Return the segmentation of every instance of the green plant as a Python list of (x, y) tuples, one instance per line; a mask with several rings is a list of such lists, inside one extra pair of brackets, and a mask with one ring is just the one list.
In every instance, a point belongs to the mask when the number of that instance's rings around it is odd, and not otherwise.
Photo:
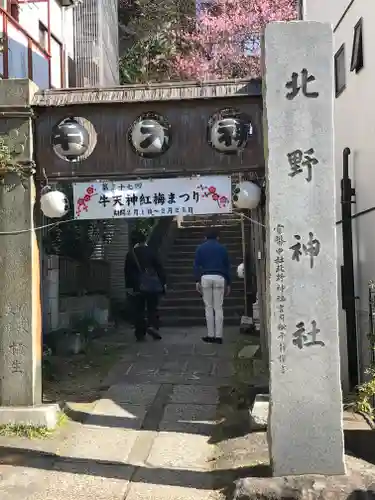
[[(374, 418), (374, 414), (375, 410), (373, 404), (374, 406), (375, 394), (375, 364), (373, 361), (365, 372), (368, 377), (368, 380), (357, 387), (357, 396), (353, 406), (355, 411), (365, 414), (372, 419)], [(375, 351), (375, 334), (371, 332), (368, 336), (371, 352)]]
[(89, 317), (78, 318), (75, 322), (74, 320), (72, 327), (73, 331), (83, 334), (88, 337), (90, 337), (93, 331), (99, 327), (99, 323), (94, 319)]
[(9, 424), (0, 426), (0, 436), (9, 437), (21, 437), (31, 439), (43, 439), (51, 437), (55, 430), (56, 430), (63, 425), (68, 421), (68, 417), (64, 412), (60, 412), (58, 416), (58, 420), (57, 425), (55, 429), (48, 429), (43, 426), (33, 426), (25, 424)]
[[(0, 135), (0, 177), (2, 185), (6, 181), (6, 177), (15, 174), (19, 177), (24, 187), (26, 188), (25, 182), (35, 171), (32, 165), (30, 166), (21, 165), (17, 160), (18, 153), (16, 148), (11, 145), (9, 137), (6, 135)], [(12, 184), (14, 182), (9, 182)]]
[(12, 162), (13, 158), (8, 144), (5, 138), (5, 136), (0, 136), (0, 167), (3, 168), (8, 168)]
[(120, 76), (121, 84), (128, 84), (154, 82), (158, 81), (169, 80), (171, 76), (171, 61), (177, 55), (176, 46), (176, 37), (171, 24), (167, 24), (155, 32), (154, 30), (143, 38), (134, 41), (131, 47), (128, 49), (120, 60)]

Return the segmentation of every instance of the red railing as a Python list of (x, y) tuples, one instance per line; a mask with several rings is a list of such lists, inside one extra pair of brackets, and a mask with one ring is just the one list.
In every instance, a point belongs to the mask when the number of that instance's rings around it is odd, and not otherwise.
[[(33, 81), (42, 89), (51, 88), (51, 56), (49, 51), (44, 48), (7, 12), (0, 7), (0, 26), (3, 25), (3, 37), (2, 41), (3, 49), (0, 53), (0, 74), (3, 79), (14, 78), (28, 78)], [(50, 32), (48, 34), (49, 46), (50, 44)]]

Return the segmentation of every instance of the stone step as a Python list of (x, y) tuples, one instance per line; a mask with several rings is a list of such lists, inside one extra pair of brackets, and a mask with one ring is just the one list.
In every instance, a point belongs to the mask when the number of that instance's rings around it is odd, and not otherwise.
[[(198, 234), (199, 233), (204, 235), (210, 229), (214, 229), (210, 224), (204, 225), (196, 223), (188, 226), (183, 224), (179, 229), (179, 231), (189, 232)], [(232, 232), (240, 231), (241, 224), (230, 224), (223, 225), (213, 227), (215, 228), (219, 234), (231, 233)]]
[[(179, 242), (175, 241), (171, 249), (170, 253), (172, 254), (175, 252), (186, 251), (190, 251), (195, 252), (195, 251), (197, 247), (201, 242), (197, 244), (194, 242), (189, 241), (183, 242)], [(238, 249), (242, 251), (242, 248), (241, 239), (236, 240), (230, 240), (229, 239), (227, 243), (221, 242), (227, 249), (229, 251)]]
[[(181, 254), (188, 254), (195, 255), (196, 250), (199, 245), (200, 244), (196, 245), (192, 244), (193, 245), (186, 246), (180, 245), (182, 246), (173, 246), (169, 249), (168, 253), (168, 257), (170, 258), (179, 257), (181, 258)], [(225, 245), (226, 249), (227, 249), (229, 254), (233, 254), (238, 255), (240, 252), (242, 256), (242, 247), (241, 245), (236, 243), (235, 245)]]
[(190, 215), (186, 215), (183, 220), (199, 220), (203, 219), (216, 220), (226, 220), (235, 218), (239, 218), (240, 216), (241, 215), (236, 212), (233, 211), (231, 212), (219, 214), (212, 214)]
[[(197, 244), (197, 245), (205, 241), (205, 236), (207, 235), (203, 232), (195, 233), (187, 233), (183, 235), (177, 233), (175, 241), (178, 244), (189, 243), (189, 242)], [(224, 244), (233, 241), (238, 242), (236, 241), (241, 241), (241, 232), (237, 230), (236, 231), (226, 232), (224, 234), (220, 233), (219, 236), (219, 241)]]
[(237, 217), (234, 218), (218, 220), (219, 221), (213, 221), (209, 219), (202, 219), (190, 220), (184, 219), (181, 223), (181, 227), (195, 227), (216, 228), (232, 226), (241, 225), (241, 219)]
[[(178, 317), (174, 316), (168, 316), (166, 315), (161, 318), (162, 326), (205, 326), (206, 324), (203, 310), (201, 316), (182, 316)], [(241, 317), (236, 315), (237, 316), (224, 316), (224, 326), (231, 326), (236, 325), (240, 328)]]
[[(180, 289), (185, 286), (191, 285), (195, 286), (195, 281), (194, 274), (192, 269), (180, 273), (176, 273), (174, 270), (170, 272), (167, 271), (167, 282), (175, 289)], [(244, 287), (243, 280), (235, 277), (233, 272), (233, 280), (232, 285), (233, 287), (242, 288)]]
[[(171, 274), (173, 275), (167, 275), (168, 289), (171, 291), (177, 291), (186, 290), (187, 292), (191, 290), (195, 290), (195, 280), (192, 274), (191, 279), (187, 279), (187, 276), (183, 276), (177, 275)], [(244, 290), (244, 285), (243, 280), (234, 279), (231, 286), (232, 290), (236, 289), (237, 290)]]
[[(166, 259), (164, 263), (163, 263), (165, 268), (173, 269), (177, 269), (181, 267), (189, 268), (191, 269), (193, 268), (194, 258), (194, 254), (191, 258), (187, 259), (178, 259), (176, 258)], [(237, 268), (240, 263), (242, 262), (242, 257), (241, 259), (239, 255), (235, 259), (231, 258), (232, 263), (231, 267), (233, 272), (236, 273)]]
[[(168, 282), (179, 283), (179, 285), (181, 281), (187, 282), (191, 276), (192, 281), (194, 279), (194, 274), (192, 266), (188, 268), (170, 268), (166, 265), (165, 269), (167, 277)], [(232, 273), (233, 283), (238, 283), (243, 286), (243, 280), (242, 280), (236, 276), (234, 269), (233, 268)]]
[[(199, 311), (204, 312), (204, 308), (203, 301), (201, 301), (201, 305), (194, 304), (191, 306), (187, 305), (183, 306), (171, 306), (160, 304), (159, 310), (161, 315), (180, 316), (197, 316)], [(224, 315), (233, 316), (237, 315), (241, 316), (244, 312), (244, 308), (243, 304), (239, 305), (232, 305), (224, 306)]]
[[(195, 248), (193, 246), (191, 250), (187, 250), (183, 249), (176, 251), (175, 249), (171, 249), (168, 254), (168, 258), (174, 258), (178, 257), (183, 260), (186, 259), (194, 259), (195, 252)], [(232, 258), (242, 258), (242, 249), (240, 248), (228, 248), (229, 257)]]
[[(183, 300), (189, 300), (193, 298), (201, 301), (202, 300), (200, 296), (195, 289), (195, 283), (188, 290), (185, 288), (177, 289), (168, 288), (167, 294), (165, 300), (166, 302), (170, 300), (171, 302), (182, 299)], [(243, 288), (237, 288), (232, 286), (231, 292), (230, 296), (226, 300), (234, 296), (237, 300), (244, 300), (244, 292)]]
[[(168, 281), (173, 275), (173, 279), (179, 281), (177, 282), (183, 281), (188, 281), (188, 276), (194, 277), (192, 261), (189, 266), (183, 267), (169, 267), (168, 265), (164, 267)], [(237, 282), (243, 285), (243, 280), (237, 276), (236, 272), (237, 266), (233, 265), (231, 269), (231, 275), (233, 283)], [(185, 280), (183, 278), (185, 275)]]
[[(202, 226), (181, 226), (178, 230), (177, 234), (181, 235), (183, 237), (190, 234), (201, 235), (205, 235), (206, 231), (207, 231), (208, 227)], [(225, 225), (216, 228), (219, 234), (219, 235), (226, 234), (230, 234), (237, 233), (241, 231), (241, 224), (232, 224), (230, 225)]]
[[(172, 272), (175, 270), (179, 273), (181, 269), (192, 270), (194, 261), (194, 255), (192, 255), (190, 259), (167, 259), (164, 263), (164, 267)], [(231, 253), (230, 257), (231, 265), (231, 271), (235, 273), (237, 269), (238, 265), (242, 260), (241, 256), (234, 256)]]
[[(203, 306), (203, 301), (201, 296), (195, 291), (195, 294), (188, 297), (174, 297), (169, 294), (164, 298), (160, 301), (160, 307), (166, 308), (171, 307), (181, 307), (182, 309), (186, 307), (192, 307)], [(232, 294), (225, 298), (224, 307), (244, 307), (244, 299), (243, 295), (238, 294), (236, 295)]]

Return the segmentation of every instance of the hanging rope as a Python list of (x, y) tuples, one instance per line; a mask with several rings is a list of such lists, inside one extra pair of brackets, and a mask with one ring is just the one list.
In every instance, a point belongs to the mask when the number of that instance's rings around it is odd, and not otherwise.
[(34, 231), (42, 230), (42, 229), (55, 227), (61, 224), (67, 223), (70, 222), (75, 222), (78, 220), (76, 219), (67, 219), (69, 220), (60, 221), (41, 226), (36, 227), (34, 228), (30, 228), (22, 230), (5, 232), (0, 232), (0, 236), (16, 235), (23, 234)]

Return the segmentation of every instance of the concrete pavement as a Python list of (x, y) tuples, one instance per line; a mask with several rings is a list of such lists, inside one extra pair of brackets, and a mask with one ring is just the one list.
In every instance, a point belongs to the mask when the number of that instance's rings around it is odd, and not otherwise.
[(126, 355), (107, 377), (108, 390), (90, 412), (74, 411), (71, 416), (76, 421), (71, 424), (57, 450), (44, 452), (32, 450), (25, 444), (20, 448), (0, 448), (0, 499), (5, 500), (125, 500), (213, 500), (220, 495), (215, 489), (215, 472), (211, 468), (215, 450), (211, 440), (217, 417), (218, 389), (223, 386), (230, 385), (233, 372), (233, 357), (238, 347), (238, 328), (226, 328), (224, 345), (212, 345), (201, 342), (204, 328), (165, 329), (162, 342), (149, 341), (137, 345), (128, 333), (129, 343)]

